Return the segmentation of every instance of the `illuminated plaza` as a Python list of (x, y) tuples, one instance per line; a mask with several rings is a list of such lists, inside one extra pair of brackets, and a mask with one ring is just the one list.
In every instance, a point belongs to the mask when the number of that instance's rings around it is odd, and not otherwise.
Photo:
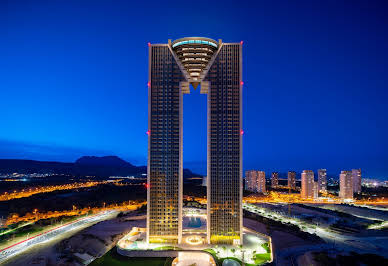
[(146, 228), (141, 228), (135, 227), (123, 238), (118, 242), (117, 246), (119, 254), (131, 257), (135, 255), (148, 256), (154, 257), (164, 251), (176, 253), (176, 257), (172, 265), (191, 265), (196, 262), (199, 265), (216, 265), (215, 258), (211, 255), (215, 255), (219, 258), (228, 258), (232, 257), (250, 264), (255, 264), (253, 257), (256, 255), (268, 255), (270, 260), (272, 260), (272, 255), (265, 247), (265, 245), (271, 246), (270, 238), (266, 236), (246, 228), (243, 228), (243, 238), (244, 246), (222, 245), (217, 245), (207, 244), (206, 237), (206, 228), (207, 216), (204, 210), (192, 208), (184, 208), (182, 241), (180, 244), (160, 243), (147, 243), (147, 232)]

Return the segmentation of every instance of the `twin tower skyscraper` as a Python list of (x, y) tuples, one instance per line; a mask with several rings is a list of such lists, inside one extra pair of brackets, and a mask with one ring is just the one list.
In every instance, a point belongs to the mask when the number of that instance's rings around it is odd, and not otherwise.
[(201, 94), (208, 94), (207, 111), (207, 242), (211, 244), (242, 244), (242, 85), (242, 43), (225, 43), (202, 37), (190, 37), (173, 41), (169, 40), (167, 44), (149, 44), (148, 121), (147, 220), (147, 239), (149, 243), (181, 243), (182, 237), (183, 172), (182, 157), (183, 94), (190, 94), (190, 84), (195, 90), (199, 85)]

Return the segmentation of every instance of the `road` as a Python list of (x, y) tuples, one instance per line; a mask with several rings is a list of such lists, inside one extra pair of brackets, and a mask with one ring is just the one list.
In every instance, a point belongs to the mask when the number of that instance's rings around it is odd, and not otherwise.
[(65, 224), (56, 227), (47, 231), (14, 244), (0, 250), (0, 264), (4, 263), (7, 260), (33, 247), (47, 242), (53, 240), (70, 231), (93, 225), (94, 223), (114, 217), (112, 215), (118, 212), (113, 210), (111, 211), (104, 211), (93, 215), (87, 216)]

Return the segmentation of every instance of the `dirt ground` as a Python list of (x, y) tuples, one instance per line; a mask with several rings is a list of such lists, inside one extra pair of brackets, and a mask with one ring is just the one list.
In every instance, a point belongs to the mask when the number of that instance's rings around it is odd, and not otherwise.
[(245, 227), (249, 228), (261, 233), (268, 235), (268, 234), (271, 236), (274, 250), (279, 251), (286, 248), (305, 245), (314, 244), (314, 242), (297, 237), (297, 236), (290, 233), (277, 230), (271, 231), (270, 234), (268, 232), (266, 228), (267, 228), (264, 224), (254, 220), (250, 219), (244, 218), (243, 223)]

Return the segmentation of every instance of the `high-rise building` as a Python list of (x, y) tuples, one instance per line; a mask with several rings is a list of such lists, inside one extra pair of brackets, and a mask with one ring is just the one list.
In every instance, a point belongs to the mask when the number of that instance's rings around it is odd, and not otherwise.
[(272, 172), (271, 177), (271, 187), (274, 188), (278, 187), (278, 180), (279, 176), (278, 172)]
[(265, 193), (266, 191), (266, 185), (265, 172), (263, 171), (257, 171), (257, 192), (261, 193)]
[(318, 172), (318, 191), (321, 192), (326, 193), (327, 191), (327, 173), (326, 169), (319, 169)]
[(361, 191), (361, 169), (352, 169), (353, 188), (353, 191), (356, 193), (360, 193)]
[(249, 171), (245, 171), (245, 188), (246, 190), (255, 192), (255, 188), (254, 190), (257, 180), (257, 171), (253, 170), (247, 170)]
[(339, 194), (340, 198), (345, 200), (348, 199), (353, 199), (353, 185), (352, 172), (350, 171), (341, 171), (340, 178), (340, 190)]
[(314, 182), (313, 195), (314, 195), (313, 197), (314, 199), (318, 199), (319, 195), (319, 186), (318, 182)]
[(292, 189), (296, 189), (296, 172), (292, 171), (288, 171), (288, 187)]
[(265, 173), (264, 171), (248, 170), (250, 171), (246, 171), (246, 186), (247, 190), (254, 192), (265, 193), (266, 191), (266, 184)]
[(190, 85), (195, 89), (200, 86), (200, 93), (208, 94), (207, 181), (207, 234), (208, 242), (214, 244), (242, 244), (242, 84), (242, 43), (225, 43), (206, 38), (190, 37), (173, 41), (169, 40), (167, 44), (149, 44), (149, 111), (148, 150), (147, 237), (149, 242), (181, 242), (182, 236), (182, 115), (183, 94), (190, 94)]
[(211, 65), (208, 73), (201, 85), (201, 93), (208, 93), (208, 153), (207, 157), (208, 173), (207, 210), (208, 220), (208, 242), (214, 244), (242, 244), (242, 134), (243, 136), (242, 123), (242, 43), (224, 43), (219, 40), (217, 49), (213, 57), (210, 62)]
[(314, 172), (310, 170), (304, 170), (301, 175), (301, 198), (304, 199), (313, 199), (314, 197), (314, 188), (315, 184), (314, 179)]
[(245, 189), (249, 191), (256, 192), (257, 188), (256, 189), (257, 179), (257, 171), (253, 170), (249, 170), (245, 172)]
[(147, 234), (148, 242), (167, 242), (176, 243), (181, 241), (182, 233), (182, 110), (182, 89), (180, 83), (186, 80), (177, 62), (174, 58), (171, 48), (168, 44), (154, 44), (149, 47), (149, 65), (148, 102), (149, 100), (148, 113), (149, 117), (148, 124), (148, 169), (147, 182), (148, 186), (147, 195)]

